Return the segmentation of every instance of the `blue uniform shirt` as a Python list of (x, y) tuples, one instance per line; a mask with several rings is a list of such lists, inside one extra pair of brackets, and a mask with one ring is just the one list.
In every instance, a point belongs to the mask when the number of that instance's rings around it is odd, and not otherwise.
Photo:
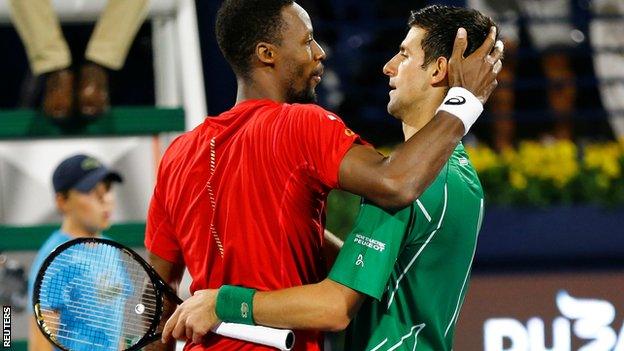
[[(127, 273), (120, 263), (112, 268), (104, 267), (104, 263), (119, 262), (119, 256), (116, 250), (106, 247), (107, 252), (99, 253), (114, 258), (103, 262), (90, 260), (86, 251), (75, 251), (62, 260), (54, 260), (50, 268), (52, 280), (59, 283), (63, 288), (61, 294), (40, 295), (40, 304), (42, 309), (56, 310), (60, 316), (60, 322), (64, 327), (57, 336), (60, 343), (75, 351), (92, 350), (92, 344), (98, 345), (98, 349), (119, 350), (120, 340), (120, 332), (123, 321), (123, 310), (126, 299), (133, 291)], [(72, 238), (61, 230), (55, 231), (42, 247), (32, 265), (29, 278), (29, 296), (32, 300), (34, 281), (43, 262), (53, 249)], [(93, 302), (92, 296), (100, 297)], [(88, 284), (84, 282), (95, 282), (95, 284)], [(88, 317), (84, 314), (89, 311)]]

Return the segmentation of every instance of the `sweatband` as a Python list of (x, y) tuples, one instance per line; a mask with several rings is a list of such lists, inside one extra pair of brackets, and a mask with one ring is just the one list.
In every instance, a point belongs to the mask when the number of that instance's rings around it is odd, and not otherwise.
[(444, 101), (437, 111), (445, 111), (452, 114), (458, 118), (463, 122), (465, 129), (464, 135), (466, 135), (483, 111), (483, 105), (471, 92), (464, 88), (460, 87), (453, 87), (448, 91), (447, 95), (444, 99)]
[(236, 286), (224, 285), (219, 290), (216, 301), (216, 313), (220, 320), (224, 322), (236, 323), (250, 325), (254, 325), (253, 312), (253, 297), (256, 291), (257, 290)]

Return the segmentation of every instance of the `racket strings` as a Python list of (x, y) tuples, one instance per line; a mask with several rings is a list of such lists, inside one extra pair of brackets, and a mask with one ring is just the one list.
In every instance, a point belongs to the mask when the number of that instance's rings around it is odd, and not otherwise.
[(44, 273), (39, 290), (39, 315), (50, 337), (61, 346), (69, 350), (116, 350), (128, 348), (145, 336), (157, 314), (159, 295), (142, 265), (126, 252), (115, 247), (104, 243), (86, 243), (82, 242), (67, 248), (52, 260)]
[[(101, 292), (100, 296), (96, 296), (100, 301), (105, 302), (110, 301), (110, 299), (123, 292), (123, 290), (118, 291), (108, 292)], [(92, 281), (83, 279), (76, 278), (70, 283), (68, 283), (74, 287), (81, 286), (92, 283)], [(156, 301), (155, 296), (146, 296), (142, 301), (155, 305)], [(51, 290), (47, 288), (42, 288), (40, 293), (44, 294), (49, 293)], [(132, 288), (132, 285), (125, 285), (124, 288)], [(69, 290), (69, 287), (64, 288)], [(89, 302), (93, 302), (90, 299)]]

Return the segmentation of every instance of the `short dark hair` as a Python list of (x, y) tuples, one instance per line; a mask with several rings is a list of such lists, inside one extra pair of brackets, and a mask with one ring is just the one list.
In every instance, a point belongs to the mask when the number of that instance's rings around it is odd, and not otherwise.
[(282, 39), (281, 33), (285, 26), (281, 13), (283, 8), (294, 3), (294, 0), (225, 0), (222, 4), (217, 15), (215, 30), (218, 44), (224, 56), (231, 66), (236, 74), (249, 78), (251, 58), (257, 44), (262, 41), (279, 45)]
[(425, 55), (423, 67), (424, 68), (439, 57), (450, 58), (458, 28), (462, 27), (466, 29), (468, 36), (468, 45), (465, 54), (467, 56), (476, 50), (483, 42), (489, 33), (490, 28), (496, 25), (492, 19), (473, 9), (462, 8), (447, 6), (433, 5), (411, 13), (408, 23), (409, 27), (415, 26), (424, 29), (426, 33), (421, 43)]

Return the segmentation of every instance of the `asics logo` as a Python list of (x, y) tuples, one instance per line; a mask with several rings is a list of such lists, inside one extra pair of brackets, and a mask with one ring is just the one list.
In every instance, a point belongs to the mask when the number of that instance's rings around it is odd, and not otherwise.
[(464, 97), (460, 96), (456, 96), (449, 99), (443, 104), (448, 105), (462, 105), (466, 103), (466, 99)]

